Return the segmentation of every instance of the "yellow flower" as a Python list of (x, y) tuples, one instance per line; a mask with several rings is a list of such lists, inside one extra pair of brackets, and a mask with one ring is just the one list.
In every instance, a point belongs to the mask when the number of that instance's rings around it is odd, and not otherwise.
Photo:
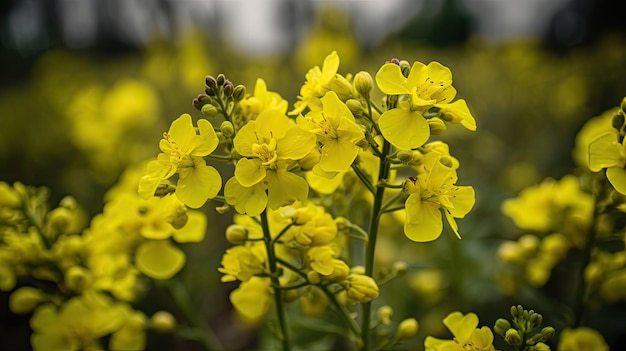
[(266, 253), (265, 249), (263, 245), (255, 245), (253, 246), (235, 246), (228, 249), (224, 254), (222, 258), (222, 267), (218, 268), (218, 271), (224, 274), (221, 279), (222, 282), (227, 282), (236, 280), (247, 281), (252, 277), (265, 271)]
[(626, 194), (626, 143), (620, 141), (617, 132), (608, 132), (599, 136), (589, 144), (589, 167), (591, 171), (596, 172), (606, 168), (606, 177), (616, 190), (622, 194)]
[(122, 304), (114, 302), (105, 295), (97, 294), (77, 296), (66, 302), (58, 309), (51, 304), (44, 305), (35, 310), (30, 322), (33, 333), (31, 337), (31, 343), (34, 350), (58, 351), (101, 350), (99, 339), (120, 329), (125, 321), (124, 309)]
[(141, 179), (139, 185), (139, 193), (142, 198), (147, 199), (153, 196), (160, 182), (178, 173), (178, 180), (175, 194), (183, 203), (193, 208), (199, 208), (209, 199), (215, 197), (221, 188), (221, 176), (215, 168), (208, 166), (203, 158), (215, 150), (219, 141), (211, 124), (205, 118), (198, 121), (199, 136), (193, 126), (191, 116), (187, 114), (183, 114), (171, 124), (169, 131), (165, 134), (159, 145), (162, 152), (158, 155), (157, 159), (149, 162), (145, 174)]
[(474, 189), (470, 186), (459, 186), (455, 185), (457, 178), (456, 170), (448, 165), (452, 162), (436, 153), (430, 153), (425, 156), (424, 168), (425, 172), (419, 174), (415, 177), (411, 177), (404, 183), (404, 191), (409, 195), (405, 203), (406, 213), (406, 219), (404, 229), (406, 236), (413, 241), (422, 242), (431, 241), (438, 238), (443, 229), (441, 210), (443, 211), (450, 226), (459, 238), (458, 227), (454, 218), (463, 218), (472, 208), (475, 202)]
[(186, 257), (183, 251), (171, 244), (169, 240), (150, 240), (141, 244), (137, 249), (135, 256), (135, 263), (137, 268), (146, 275), (154, 279), (169, 279), (179, 272), (185, 264)]
[(491, 329), (485, 326), (481, 328), (477, 328), (479, 321), (477, 315), (473, 313), (469, 313), (465, 315), (457, 311), (450, 314), (442, 321), (454, 336), (454, 340), (444, 340), (435, 338), (430, 336), (426, 337), (424, 343), (425, 351), (494, 351), (493, 341), (494, 337)]
[(385, 63), (376, 74), (376, 82), (381, 91), (388, 95), (407, 95), (409, 100), (400, 100), (398, 108), (392, 109), (385, 112), (379, 117), (379, 125), (382, 135), (393, 145), (401, 149), (414, 149), (424, 144), (430, 136), (430, 129), (425, 114), (439, 115), (443, 119), (452, 123), (459, 123), (472, 131), (476, 129), (476, 123), (463, 99), (452, 103), (457, 91), (452, 87), (452, 76), (449, 69), (437, 62), (432, 62), (427, 65), (415, 61), (408, 76), (404, 78), (399, 65), (392, 63)]
[(588, 327), (581, 327), (573, 329), (566, 329), (562, 331), (557, 349), (559, 351), (608, 351), (609, 347), (601, 334), (597, 331)]
[(304, 157), (315, 147), (315, 139), (314, 135), (298, 126), (283, 114), (275, 110), (269, 110), (260, 114), (256, 120), (250, 121), (238, 132), (233, 141), (235, 149), (243, 158), (238, 161), (232, 178), (226, 183), (224, 194), (226, 199), (238, 212), (250, 215), (258, 215), (268, 204), (270, 208), (275, 208), (298, 201), (304, 201), (308, 194), (308, 185), (304, 179), (288, 170), (291, 164)]
[(294, 109), (288, 113), (291, 115), (297, 115), (303, 112), (306, 107), (312, 110), (319, 110), (321, 107), (320, 97), (324, 96), (329, 91), (334, 90), (344, 101), (352, 95), (352, 88), (350, 83), (342, 76), (337, 73), (340, 61), (336, 51), (331, 52), (325, 59), (321, 70), (318, 65), (310, 69), (305, 76), (306, 82), (301, 88), (298, 100), (294, 105)]
[(269, 278), (253, 277), (249, 280), (241, 283), (239, 287), (230, 294), (230, 300), (238, 314), (247, 322), (253, 324), (257, 323), (268, 313), (272, 303), (272, 295), (271, 282)]
[(253, 96), (249, 96), (240, 102), (240, 105), (246, 118), (246, 121), (253, 120), (261, 113), (267, 110), (276, 110), (284, 114), (287, 112), (288, 106), (288, 102), (275, 92), (268, 91), (265, 81), (260, 78), (258, 78), (255, 85)]
[(343, 172), (347, 171), (359, 152), (358, 142), (364, 139), (364, 133), (356, 123), (354, 117), (346, 105), (338, 98), (336, 93), (331, 91), (327, 93), (321, 98), (322, 110), (308, 112), (304, 117), (298, 116), (298, 124), (302, 126), (316, 135), (320, 150), (321, 157), (318, 164), (313, 169), (314, 173), (318, 167), (322, 174), (329, 172)]

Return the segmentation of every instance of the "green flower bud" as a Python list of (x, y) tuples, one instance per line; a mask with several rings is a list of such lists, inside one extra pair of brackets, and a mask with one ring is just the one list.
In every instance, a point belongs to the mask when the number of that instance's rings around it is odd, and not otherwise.
[(624, 97), (621, 103), (620, 107), (623, 112), (626, 113), (626, 97)]
[(622, 111), (617, 112), (612, 118), (612, 127), (619, 131), (621, 130), (621, 129), (624, 125), (625, 119), (624, 115)]
[(405, 60), (401, 60), (399, 63), (402, 73), (404, 77), (408, 77), (410, 72), (411, 66), (409, 62)]
[(240, 101), (244, 98), (246, 93), (246, 89), (244, 85), (238, 85), (234, 88), (233, 95), (233, 99), (236, 101)]
[(174, 212), (173, 214), (173, 218), (171, 218), (170, 224), (176, 229), (180, 229), (184, 227), (187, 224), (188, 220), (188, 215), (186, 209), (183, 207)]
[(555, 335), (555, 330), (553, 327), (547, 326), (548, 327), (544, 327), (541, 331), (542, 341), (547, 341)]
[(217, 115), (218, 111), (216, 107), (211, 104), (206, 104), (202, 106), (201, 111), (202, 114), (210, 118), (211, 118)]
[(397, 276), (402, 276), (407, 273), (408, 267), (408, 266), (406, 262), (404, 261), (397, 261), (393, 263), (392, 267), (392, 271), (396, 273)]
[(510, 329), (511, 325), (509, 321), (503, 318), (499, 318), (495, 323), (494, 328), (493, 328), (496, 333), (501, 336), (504, 337), (506, 331)]
[(228, 138), (235, 134), (233, 133), (235, 132), (233, 124), (229, 121), (223, 121), (220, 126), (220, 130), (223, 135)]
[(226, 237), (227, 241), (233, 244), (240, 244), (246, 241), (248, 237), (248, 230), (244, 226), (236, 224), (231, 224), (233, 225), (228, 226), (226, 230)]
[(430, 129), (430, 133), (433, 135), (440, 135), (446, 131), (447, 127), (444, 121), (438, 118), (432, 118), (427, 120)]
[(507, 343), (511, 345), (518, 346), (522, 344), (522, 340), (520, 335), (518, 331), (515, 329), (511, 328), (506, 331), (504, 338)]
[(176, 326), (176, 321), (173, 315), (169, 312), (162, 310), (153, 314), (150, 320), (150, 324), (152, 329), (160, 333), (166, 333), (170, 332), (174, 330)]
[(402, 163), (406, 164), (410, 163), (413, 159), (413, 151), (411, 150), (399, 150), (396, 155), (396, 156)]
[(362, 96), (365, 98), (368, 98), (372, 89), (373, 83), (373, 78), (368, 72), (364, 71), (359, 71), (355, 76), (353, 82), (354, 89)]
[(399, 340), (407, 339), (416, 335), (419, 327), (417, 320), (413, 318), (409, 318), (400, 322), (398, 326), (396, 334), (396, 338)]
[(386, 104), (387, 110), (390, 110), (396, 107), (398, 100), (398, 95), (388, 95), (386, 98)]
[(32, 287), (21, 287), (13, 292), (9, 297), (9, 308), (13, 313), (20, 314), (25, 314), (29, 313), (42, 302), (47, 300), (46, 294), (45, 294), (39, 289)]
[(363, 114), (363, 107), (360, 101), (355, 99), (350, 99), (346, 101), (346, 105), (350, 110), (355, 117), (361, 117)]
[(216, 80), (217, 86), (223, 86), (226, 80), (225, 74), (219, 73)]

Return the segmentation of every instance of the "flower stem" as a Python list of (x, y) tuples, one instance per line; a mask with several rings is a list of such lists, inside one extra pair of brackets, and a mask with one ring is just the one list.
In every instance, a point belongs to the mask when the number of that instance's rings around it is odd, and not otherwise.
[[(373, 270), (376, 242), (380, 219), (381, 211), (383, 203), (384, 193), (386, 188), (381, 186), (376, 188), (370, 222), (369, 231), (369, 239), (366, 246), (365, 267), (365, 275), (373, 277)], [(363, 341), (363, 351), (369, 351), (371, 347), (370, 332), (371, 302), (363, 304), (362, 317), (361, 333)], [(390, 166), (387, 160), (391, 146), (386, 139), (383, 144), (382, 155), (380, 162), (378, 176), (378, 182), (383, 181), (388, 178)]]
[[(263, 232), (264, 241), (267, 253), (270, 272), (270, 278), (273, 286), (281, 286), (278, 278), (278, 274), (277, 262), (272, 239), (270, 233), (267, 215), (267, 209), (261, 213), (261, 224)], [(282, 291), (279, 289), (274, 289), (274, 299), (279, 327), (282, 335), (281, 336), (282, 347), (283, 351), (287, 351), (291, 349), (285, 314), (282, 297)]]

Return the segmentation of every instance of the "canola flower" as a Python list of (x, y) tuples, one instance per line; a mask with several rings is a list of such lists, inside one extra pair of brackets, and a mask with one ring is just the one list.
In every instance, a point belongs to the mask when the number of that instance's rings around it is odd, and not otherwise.
[(454, 336), (454, 340), (447, 340), (435, 338), (430, 336), (426, 337), (424, 344), (425, 351), (494, 351), (495, 349), (493, 345), (494, 336), (490, 328), (485, 326), (478, 328), (479, 320), (477, 315), (473, 313), (463, 314), (457, 311), (449, 314), (443, 321), (444, 324)]

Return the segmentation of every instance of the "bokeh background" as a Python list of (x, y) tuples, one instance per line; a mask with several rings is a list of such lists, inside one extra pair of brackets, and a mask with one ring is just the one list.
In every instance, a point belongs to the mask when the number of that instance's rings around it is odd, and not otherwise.
[[(447, 140), (462, 166), (458, 173), (462, 183), (476, 187), (477, 207), (461, 224), (465, 237), (462, 244), (446, 240), (403, 251), (382, 240), (380, 257), (438, 257), (431, 252), (453, 252), (457, 262), (443, 262), (450, 284), (425, 298), (419, 288), (407, 289), (411, 278), (399, 283), (397, 314), (418, 318), (423, 326), (445, 314), (451, 305), (460, 310), (477, 312), (485, 325), (506, 314), (509, 305), (527, 302), (535, 309), (550, 308), (550, 298), (562, 289), (558, 280), (537, 291), (526, 290), (516, 296), (505, 296), (494, 282), (494, 251), (500, 241), (520, 234), (500, 212), (501, 201), (547, 177), (559, 178), (573, 170), (571, 155), (576, 133), (585, 121), (618, 104), (626, 94), (626, 23), (623, 3), (607, 0), (363, 0), (359, 1), (219, 0), (6, 0), (0, 6), (0, 181), (49, 187), (53, 205), (66, 195), (72, 195), (93, 215), (102, 211), (104, 192), (118, 180), (123, 169), (156, 155), (158, 140), (171, 121), (184, 112), (200, 115), (191, 107), (191, 99), (204, 90), (204, 76), (223, 73), (236, 84), (245, 84), (251, 92), (257, 77), (264, 78), (270, 90), (277, 91), (293, 105), (308, 68), (321, 64), (325, 56), (335, 49), (341, 58), (340, 74), (366, 70), (374, 74), (380, 65), (393, 57), (426, 63), (435, 60), (451, 68), (458, 97), (466, 99), (479, 125), (476, 134), (454, 129)], [(215, 224), (202, 244), (186, 247), (188, 262), (181, 276), (193, 290), (195, 303), (223, 341), (236, 350), (254, 345), (255, 334), (233, 323), (227, 293), (234, 286), (220, 284), (217, 269), (225, 244), (222, 233), (230, 218), (218, 217), (210, 204), (204, 210)], [(23, 350), (29, 342), (28, 316), (13, 316), (7, 309), (8, 293), (0, 293), (0, 350)], [(626, 341), (610, 318), (626, 321), (621, 304), (613, 311), (601, 311), (586, 322), (604, 327), (611, 345)], [(156, 287), (142, 302), (147, 309), (167, 308), (167, 299)], [(193, 343), (182, 344), (170, 339), (158, 339), (149, 346), (195, 350)]]

